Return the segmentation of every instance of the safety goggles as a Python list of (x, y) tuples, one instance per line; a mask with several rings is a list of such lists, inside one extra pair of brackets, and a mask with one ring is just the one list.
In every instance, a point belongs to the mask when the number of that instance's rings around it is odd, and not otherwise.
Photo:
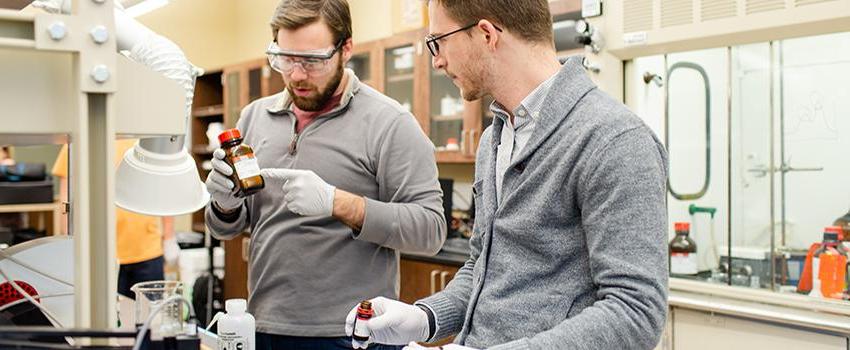
[[(432, 57), (436, 57), (439, 53), (439, 40), (443, 39), (449, 36), (472, 28), (476, 26), (480, 21), (480, 20), (473, 23), (450, 32), (436, 36), (432, 35), (427, 35), (425, 38), (426, 47), (427, 46)], [(493, 26), (497, 31), (502, 32), (500, 28), (494, 25)]]
[(300, 66), (305, 73), (313, 75), (320, 75), (328, 72), (331, 69), (330, 60), (343, 46), (345, 40), (340, 40), (330, 51), (326, 50), (317, 50), (302, 52), (284, 50), (278, 47), (275, 42), (270, 43), (266, 52), (271, 67), (278, 72), (285, 74), (290, 74), (294, 70), (296, 66)]

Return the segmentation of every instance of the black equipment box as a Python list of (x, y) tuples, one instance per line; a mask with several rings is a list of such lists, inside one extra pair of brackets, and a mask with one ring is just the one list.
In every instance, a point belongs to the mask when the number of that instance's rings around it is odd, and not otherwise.
[(41, 203), (51, 203), (54, 201), (53, 197), (53, 182), (51, 177), (47, 176), (44, 180), (38, 181), (5, 182), (0, 180), (0, 204), (18, 204)]

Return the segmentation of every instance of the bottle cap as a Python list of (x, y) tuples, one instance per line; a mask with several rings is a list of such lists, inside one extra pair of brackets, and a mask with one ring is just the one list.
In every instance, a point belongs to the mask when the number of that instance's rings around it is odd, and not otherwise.
[(691, 225), (687, 222), (676, 222), (675, 224), (674, 222), (674, 227), (675, 231), (689, 231), (689, 226)]
[(842, 232), (842, 228), (837, 226), (828, 226), (824, 229), (824, 233), (834, 233), (839, 234)]
[(231, 129), (228, 129), (223, 131), (218, 137), (219, 141), (222, 143), (232, 139), (241, 138), (241, 134), (239, 130), (235, 128)]
[(246, 311), (247, 307), (247, 301), (244, 299), (228, 299), (225, 303), (225, 311), (228, 313), (242, 313)]

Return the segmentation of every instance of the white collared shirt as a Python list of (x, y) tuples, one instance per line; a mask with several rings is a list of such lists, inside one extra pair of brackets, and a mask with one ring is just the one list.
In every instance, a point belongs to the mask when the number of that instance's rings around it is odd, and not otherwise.
[(556, 74), (553, 75), (543, 82), (521, 101), (520, 105), (513, 111), (514, 123), (502, 105), (495, 101), (490, 105), (490, 109), (496, 117), (503, 120), (500, 142), (496, 152), (496, 180), (497, 202), (501, 202), (502, 184), (505, 173), (511, 163), (520, 153), (530, 138), (540, 117), (544, 100), (552, 85)]

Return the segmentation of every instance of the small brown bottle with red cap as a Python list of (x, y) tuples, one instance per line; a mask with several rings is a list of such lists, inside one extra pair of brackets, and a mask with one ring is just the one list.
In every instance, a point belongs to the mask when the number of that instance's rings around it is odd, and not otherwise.
[(690, 276), (697, 275), (698, 271), (697, 260), (697, 248), (696, 244), (689, 236), (689, 223), (685, 222), (676, 222), (674, 225), (676, 236), (669, 242), (669, 259), (670, 275), (675, 276)]
[(225, 160), (231, 167), (234, 170), (230, 178), (238, 188), (236, 195), (238, 197), (246, 197), (252, 195), (264, 188), (264, 180), (260, 173), (260, 169), (251, 147), (242, 143), (243, 139), (239, 130), (235, 128), (223, 131), (218, 137), (221, 143), (221, 147), (225, 152)]
[(370, 331), (367, 325), (367, 321), (373, 316), (373, 312), (372, 305), (370, 301), (362, 301), (358, 307), (356, 317), (352, 338), (360, 342), (364, 342), (368, 340), (370, 336)]

